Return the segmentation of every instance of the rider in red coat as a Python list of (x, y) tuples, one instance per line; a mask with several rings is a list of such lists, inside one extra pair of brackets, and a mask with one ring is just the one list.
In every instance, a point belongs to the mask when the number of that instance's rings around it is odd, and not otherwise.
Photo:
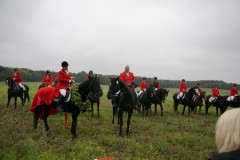
[(145, 92), (148, 87), (148, 83), (146, 81), (146, 77), (143, 77), (142, 82), (140, 84), (140, 90), (137, 94), (137, 96), (141, 95), (144, 90)]
[(50, 70), (47, 70), (46, 73), (43, 78), (42, 83), (43, 85), (47, 85), (52, 86), (53, 77), (50, 75)]
[(202, 91), (201, 87), (200, 89), (200, 84), (198, 82), (196, 85), (196, 92), (200, 97), (200, 95)]
[(214, 85), (214, 87), (212, 89), (212, 96), (209, 98), (209, 102), (212, 102), (216, 100), (219, 95), (220, 97), (219, 88), (218, 90), (218, 85)]
[(11, 77), (16, 83), (17, 84), (23, 89), (24, 92), (26, 90), (24, 86), (23, 84), (22, 86), (22, 74), (20, 73), (18, 68), (14, 68), (14, 75), (13, 73)]
[(181, 99), (179, 98), (184, 99), (185, 92), (187, 92), (187, 86), (185, 82), (185, 79), (182, 79), (182, 81), (179, 87), (179, 94), (177, 95), (177, 99)]
[(70, 73), (68, 71), (68, 63), (65, 61), (63, 61), (61, 65), (62, 67), (62, 71), (61, 69), (58, 73), (57, 80), (58, 81), (56, 87), (57, 91), (58, 89), (61, 95), (58, 102), (57, 109), (60, 111), (64, 110), (62, 108), (62, 104), (66, 95), (66, 91), (69, 87), (71, 82), (74, 82), (71, 77)]
[(236, 95), (237, 97), (238, 95), (238, 93), (237, 84), (234, 84), (232, 88), (230, 90), (230, 96), (226, 99), (229, 101), (233, 101)]
[(128, 86), (134, 90), (135, 86), (134, 83), (136, 80), (136, 79), (133, 73), (129, 71), (130, 69), (129, 65), (128, 67), (127, 65), (125, 68), (125, 71), (121, 73), (119, 79), (125, 82)]

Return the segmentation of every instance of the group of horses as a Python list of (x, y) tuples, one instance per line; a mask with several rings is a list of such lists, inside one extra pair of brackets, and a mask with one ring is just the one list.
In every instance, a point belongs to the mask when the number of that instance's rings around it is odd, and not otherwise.
[[(144, 117), (146, 109), (146, 115), (148, 115), (150, 109), (152, 104), (154, 104), (156, 115), (157, 109), (158, 104), (161, 108), (161, 115), (163, 115), (163, 108), (162, 104), (165, 101), (169, 91), (163, 88), (156, 90), (150, 85), (140, 96), (136, 96), (136, 94), (127, 84), (122, 81), (118, 78), (110, 78), (109, 89), (107, 93), (107, 98), (111, 100), (113, 112), (112, 118), (112, 122), (114, 125), (114, 118), (117, 113), (117, 121), (119, 125), (119, 135), (123, 137), (123, 130), (122, 132), (123, 122), (123, 113), (127, 112), (128, 116), (127, 121), (127, 126), (126, 133), (128, 136), (129, 132), (130, 122), (134, 109), (138, 110)], [(197, 108), (199, 105), (199, 114), (205, 100), (206, 113), (207, 115), (210, 105), (214, 105), (216, 108), (218, 114), (219, 107), (222, 114), (226, 110), (229, 105), (236, 107), (240, 106), (240, 97), (237, 95), (235, 102), (230, 102), (226, 101), (227, 96), (219, 96), (214, 102), (210, 103), (209, 100), (210, 96), (206, 96), (206, 92), (202, 91), (199, 96), (196, 92), (195, 86), (185, 93), (185, 99), (177, 99), (177, 92), (173, 96), (173, 107), (175, 112), (178, 113), (178, 105), (181, 104), (183, 105), (183, 110), (182, 114), (184, 114), (186, 106), (188, 109), (188, 116), (191, 112), (196, 113)], [(81, 96), (82, 102), (90, 101), (91, 105), (92, 117), (93, 115), (93, 104), (96, 103), (97, 105), (98, 116), (99, 118), (99, 110), (100, 98), (103, 94), (102, 88), (101, 88), (99, 79), (96, 75), (96, 77), (85, 81), (81, 83), (78, 87), (78, 92)], [(16, 101), (18, 96), (22, 101), (23, 106), (27, 98), (30, 102), (30, 100), (28, 92), (30, 88), (24, 84), (26, 90), (24, 91), (18, 87), (18, 85), (14, 82), (12, 78), (8, 77), (6, 80), (6, 84), (8, 85), (8, 97), (7, 108), (9, 105), (10, 100), (13, 96), (15, 100), (14, 104), (16, 109)], [(37, 128), (39, 118), (41, 115), (45, 125), (45, 130), (48, 131), (50, 130), (48, 124), (47, 119), (52, 109), (57, 107), (57, 101), (53, 101), (48, 104), (44, 103), (37, 106), (34, 110), (34, 128)], [(63, 112), (72, 113), (72, 118), (71, 133), (75, 139), (77, 136), (76, 128), (77, 126), (77, 119), (81, 111), (81, 109), (77, 107), (73, 100), (69, 99), (68, 101), (63, 103)], [(48, 91), (47, 87), (40, 87), (35, 96), (39, 93), (39, 95), (43, 95)]]

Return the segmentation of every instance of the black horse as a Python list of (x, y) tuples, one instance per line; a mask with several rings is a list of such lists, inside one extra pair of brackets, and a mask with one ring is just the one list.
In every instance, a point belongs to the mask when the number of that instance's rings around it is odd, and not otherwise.
[[(31, 111), (34, 112), (34, 128), (36, 129), (37, 127), (39, 118), (43, 119), (44, 120), (45, 130), (48, 132), (50, 132), (50, 128), (49, 128), (47, 119), (49, 115), (54, 114), (59, 112), (56, 110), (57, 102), (53, 101), (54, 100), (48, 101), (50, 100), (43, 100), (48, 98), (45, 97), (49, 97), (55, 93), (55, 88), (53, 87), (43, 87), (45, 88), (40, 88), (37, 92), (33, 100), (32, 106), (31, 107)], [(64, 102), (62, 105), (63, 109), (63, 113), (64, 112), (72, 113), (72, 120), (71, 133), (75, 139), (77, 136), (76, 130), (77, 124), (77, 119), (81, 111), (79, 107), (70, 99), (68, 102)], [(39, 99), (41, 99), (42, 104), (37, 104), (39, 103)]]
[(81, 95), (83, 102), (86, 102), (86, 100), (89, 100), (91, 104), (92, 118), (93, 116), (93, 107), (94, 103), (97, 103), (98, 118), (100, 114), (99, 113), (100, 98), (103, 94), (102, 88), (101, 88), (99, 79), (96, 75), (95, 78), (90, 79), (83, 82), (79, 85), (78, 90)]
[(195, 115), (197, 111), (197, 107), (199, 106), (199, 115), (201, 111), (201, 107), (204, 105), (203, 102), (205, 99), (206, 95), (206, 91), (202, 91), (199, 96), (198, 94), (196, 97), (192, 102), (193, 113), (194, 111)]
[(138, 100), (138, 106), (139, 110), (141, 110), (143, 117), (144, 115), (145, 110), (147, 111), (146, 115), (148, 116), (149, 109), (151, 108), (152, 100), (153, 94), (154, 96), (154, 88), (151, 86), (150, 86), (145, 90), (147, 91), (143, 91), (141, 95), (139, 95)]
[(123, 113), (126, 112), (128, 113), (127, 128), (126, 133), (129, 134), (129, 130), (130, 122), (133, 111), (133, 110), (135, 107), (136, 100), (134, 91), (124, 82), (119, 79), (119, 77), (115, 78), (111, 78), (109, 87), (108, 96), (107, 94), (108, 99), (112, 99), (120, 89), (120, 93), (116, 96), (120, 96), (117, 98), (119, 98), (117, 102), (118, 112), (118, 118), (120, 126), (120, 128), (119, 135), (122, 136), (123, 117)]
[(190, 111), (192, 111), (193, 110), (192, 105), (193, 98), (194, 94), (195, 96), (197, 95), (195, 89), (197, 88), (195, 87), (191, 88), (190, 87), (189, 91), (185, 93), (185, 98), (181, 100), (177, 99), (178, 92), (177, 94), (176, 92), (173, 96), (173, 100), (174, 102), (173, 104), (174, 110), (177, 114), (178, 113), (177, 108), (179, 104), (180, 104), (184, 105), (182, 115), (184, 115), (185, 109), (187, 105), (188, 107), (188, 115), (190, 115)]
[(227, 101), (227, 97), (229, 96), (226, 96), (226, 100), (224, 104), (224, 110), (222, 111), (224, 111), (229, 107), (237, 108), (240, 107), (240, 96), (235, 96), (235, 98), (231, 101)]
[(7, 107), (9, 107), (9, 104), (12, 97), (14, 97), (14, 105), (16, 110), (17, 97), (19, 97), (21, 99), (22, 105), (22, 107), (25, 103), (27, 98), (29, 104), (30, 100), (29, 93), (29, 87), (25, 84), (23, 84), (26, 90), (24, 92), (23, 89), (19, 87), (15, 81), (10, 77), (7, 77), (5, 81), (5, 82), (8, 87), (8, 98)]
[(163, 89), (165, 88), (161, 88), (157, 90), (156, 90), (153, 96), (152, 97), (152, 104), (154, 104), (155, 110), (155, 115), (157, 112), (157, 105), (159, 104), (161, 108), (161, 115), (163, 115), (163, 107), (162, 102), (163, 104), (165, 100), (168, 95), (169, 90)]
[(205, 102), (205, 112), (207, 116), (208, 112), (208, 111), (211, 105), (215, 106), (216, 108), (216, 115), (218, 115), (218, 110), (220, 109), (221, 114), (226, 110), (225, 105), (227, 97), (228, 96), (218, 96), (216, 100), (212, 102), (209, 102), (209, 100), (211, 96), (212, 95), (208, 95), (207, 97), (206, 95)]

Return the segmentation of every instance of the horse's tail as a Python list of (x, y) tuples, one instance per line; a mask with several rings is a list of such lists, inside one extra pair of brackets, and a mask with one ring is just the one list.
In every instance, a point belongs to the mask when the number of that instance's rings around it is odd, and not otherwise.
[(28, 102), (29, 104), (30, 102), (29, 89), (29, 88), (26, 84), (22, 84), (24, 85), (26, 90), (24, 92), (24, 104), (27, 98)]

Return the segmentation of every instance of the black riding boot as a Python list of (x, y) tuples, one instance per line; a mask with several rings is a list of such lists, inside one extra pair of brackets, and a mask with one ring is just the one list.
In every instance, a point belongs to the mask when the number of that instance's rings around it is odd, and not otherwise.
[(57, 109), (59, 112), (63, 112), (63, 108), (62, 105), (64, 101), (64, 97), (65, 98), (62, 94), (59, 98), (57, 105)]

